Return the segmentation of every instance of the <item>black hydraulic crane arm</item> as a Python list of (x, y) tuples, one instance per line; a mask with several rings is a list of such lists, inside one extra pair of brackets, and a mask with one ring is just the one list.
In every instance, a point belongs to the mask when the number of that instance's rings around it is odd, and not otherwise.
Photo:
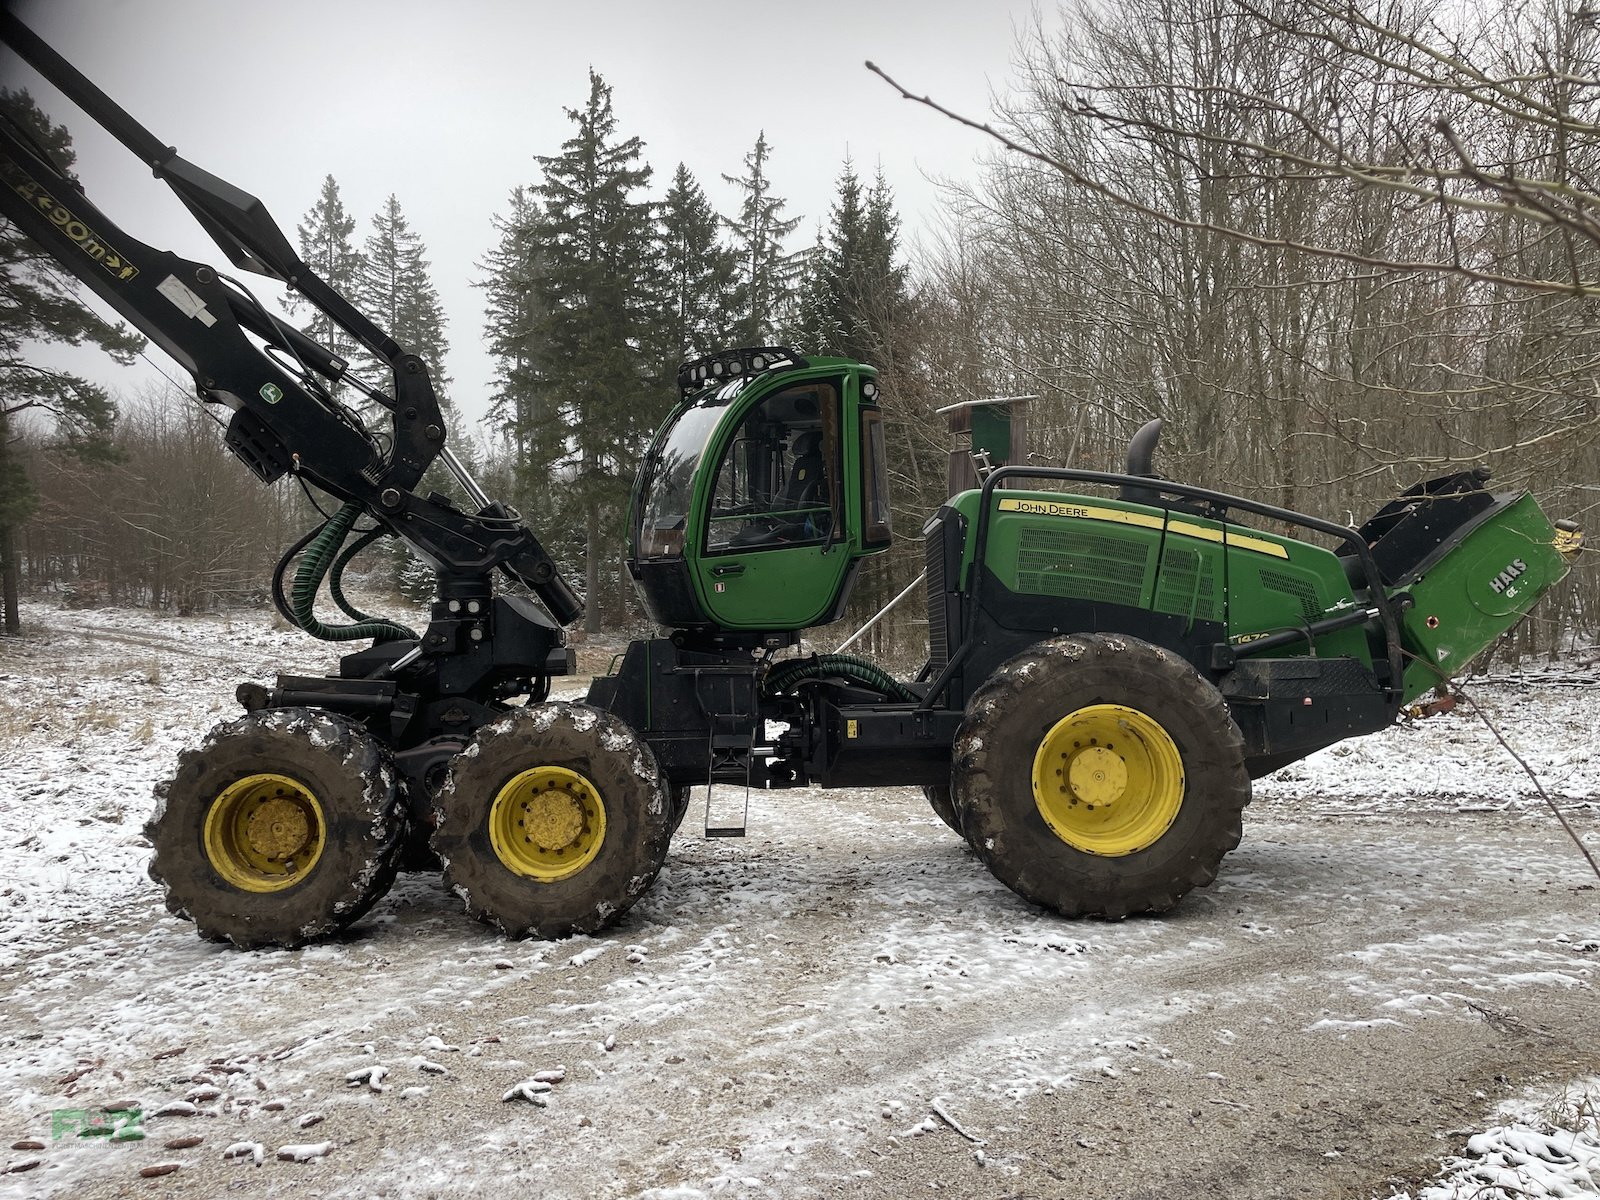
[(530, 586), (561, 625), (576, 620), (583, 608), (533, 533), (503, 506), (476, 492), (479, 513), (464, 513), (439, 496), (420, 497), (414, 491), (428, 467), (442, 455), (458, 471), (446, 448), (446, 428), (426, 364), (394, 341), (301, 260), (260, 200), (187, 161), (163, 144), (12, 14), (0, 7), (0, 39), (143, 161), (173, 190), (236, 267), (286, 282), (390, 368), (394, 391), (376, 397), (389, 411), (389, 437), (380, 440), (332, 398), (322, 381), (338, 382), (348, 366), (343, 359), (263, 308), (243, 286), (231, 283), (211, 267), (152, 247), (124, 231), (89, 200), (76, 180), (56, 166), (24, 131), (0, 119), (0, 212), (192, 375), (201, 399), (231, 409), (226, 438), (229, 448), (266, 483), (293, 471), (341, 500), (353, 502), (449, 574), (486, 575), (497, 568)]

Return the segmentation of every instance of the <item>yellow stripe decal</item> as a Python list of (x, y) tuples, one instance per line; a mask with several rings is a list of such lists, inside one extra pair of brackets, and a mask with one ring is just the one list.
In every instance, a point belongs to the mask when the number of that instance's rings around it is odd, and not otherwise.
[[(998, 511), (1093, 520), (1124, 524), (1160, 530), (1164, 524), (1170, 533), (1216, 543), (1224, 543), (1224, 530), (1180, 520), (1164, 523), (1160, 517), (1144, 513), (1082, 504), (1020, 499), (1001, 499), (998, 504)], [(1231, 547), (1285, 559), (1289, 557), (1287, 549), (1280, 544), (1230, 530), (1226, 535), (1226, 544)]]
[(1227, 545), (1287, 560), (1289, 556), (1288, 550), (1280, 544), (1263, 539), (1249, 536), (1230, 530), (1227, 536)]
[(1184, 521), (1174, 520), (1169, 524), (1169, 532), (1215, 543), (1221, 543), (1223, 539), (1223, 530), (1216, 528), (1200, 526)]

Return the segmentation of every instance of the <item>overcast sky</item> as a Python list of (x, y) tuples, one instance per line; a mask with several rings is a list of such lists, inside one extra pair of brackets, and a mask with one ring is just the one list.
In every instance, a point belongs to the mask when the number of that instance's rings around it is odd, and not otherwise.
[[(938, 202), (929, 176), (969, 178), (985, 139), (897, 96), (861, 64), (870, 58), (911, 89), (978, 117), (987, 114), (992, 91), (1006, 88), (1017, 32), (1029, 19), (1030, 5), (999, 0), (595, 0), (580, 2), (305, 0), (20, 0), (17, 14), (153, 133), (188, 159), (260, 197), (291, 240), (325, 175), (333, 173), (363, 238), (368, 220), (391, 191), (427, 247), (449, 322), (451, 393), (470, 418), (482, 415), (492, 367), (481, 348), (482, 305), (476, 265), (494, 241), (490, 221), (514, 186), (536, 181), (535, 154), (554, 154), (573, 128), (563, 111), (585, 101), (590, 65), (612, 85), (620, 133), (643, 138), (658, 197), (681, 159), (725, 214), (735, 211), (738, 191), (719, 177), (737, 173), (762, 128), (774, 150), (769, 173), (790, 214), (806, 218), (792, 244), (808, 245), (828, 208), (841, 163), (848, 152), (866, 177), (881, 163), (911, 236), (932, 218)], [(80, 174), (92, 200), (128, 232), (161, 249), (228, 266), (173, 196), (130, 156), (5, 49), (0, 74), (6, 86), (27, 86), (50, 115), (73, 130)]]

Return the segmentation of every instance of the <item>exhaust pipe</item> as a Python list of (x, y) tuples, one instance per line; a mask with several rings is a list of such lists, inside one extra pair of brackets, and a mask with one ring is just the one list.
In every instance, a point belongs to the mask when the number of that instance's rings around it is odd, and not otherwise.
[[(1145, 423), (1134, 435), (1129, 446), (1125, 473), (1129, 475), (1156, 478), (1152, 463), (1163, 425), (1162, 419), (1158, 418)], [(1125, 501), (1144, 504), (1158, 504), (1160, 494), (1153, 489), (1124, 486), (1119, 489), (1119, 498)]]

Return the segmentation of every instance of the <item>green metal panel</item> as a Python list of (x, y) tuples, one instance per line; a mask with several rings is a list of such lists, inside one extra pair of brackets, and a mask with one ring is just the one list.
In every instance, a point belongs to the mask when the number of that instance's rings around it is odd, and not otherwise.
[[(1180, 511), (1174, 512), (1114, 499), (1039, 492), (1008, 492), (995, 495), (986, 554), (988, 568), (1010, 589), (1020, 593), (1136, 607), (1198, 621), (1224, 623), (1233, 642), (1297, 627), (1353, 607), (1355, 600), (1338, 558), (1322, 547)], [(1320, 637), (1315, 644), (1279, 652), (1353, 657), (1368, 665), (1372, 657), (1364, 630), (1353, 628)], [(980, 491), (968, 491), (949, 501), (975, 529)], [(969, 537), (962, 566), (967, 587), (974, 548)]]
[(1451, 677), (1521, 619), (1539, 598), (1567, 573), (1568, 561), (1554, 549), (1555, 529), (1530, 494), (1496, 496), (1497, 506), (1455, 542), (1449, 544), (1395, 590), (1409, 592), (1416, 603), (1401, 617), (1405, 649), (1423, 661), (1412, 661), (1404, 674), (1407, 701), (1433, 688), (1442, 676)]
[[(1246, 644), (1254, 637), (1297, 628), (1352, 610), (1357, 603), (1339, 558), (1328, 550), (1306, 543), (1274, 540), (1290, 548), (1289, 557), (1280, 559), (1230, 548), (1228, 561), (1229, 593), (1229, 637), (1236, 644)], [(1359, 626), (1320, 635), (1314, 642), (1301, 642), (1274, 652), (1277, 657), (1293, 657), (1314, 654), (1320, 657), (1352, 657), (1370, 666), (1372, 652), (1367, 632)]]
[(988, 453), (992, 465), (996, 467), (1010, 463), (1012, 459), (1012, 412), (1007, 404), (976, 404), (970, 408), (971, 438), (971, 448), (973, 452), (984, 451)]
[[(1223, 621), (1234, 645), (1351, 610), (1357, 602), (1340, 558), (1322, 547), (1254, 529), (1112, 499), (1041, 492), (996, 493), (986, 554), (988, 568), (1009, 588), (1019, 593), (1139, 607), (1201, 621)], [(1483, 518), (1447, 540), (1391, 593), (1409, 593), (1416, 603), (1401, 614), (1403, 647), (1418, 659), (1405, 670), (1404, 691), (1408, 701), (1455, 673), (1517, 622), (1568, 571), (1568, 560), (1555, 549), (1555, 529), (1530, 495), (1504, 495)], [(1382, 638), (1359, 625), (1275, 652), (1280, 656), (1350, 657), (1370, 666)], [(976, 528), (980, 491), (967, 491), (949, 501)], [(973, 541), (969, 536), (963, 559), (963, 586), (970, 587)]]

